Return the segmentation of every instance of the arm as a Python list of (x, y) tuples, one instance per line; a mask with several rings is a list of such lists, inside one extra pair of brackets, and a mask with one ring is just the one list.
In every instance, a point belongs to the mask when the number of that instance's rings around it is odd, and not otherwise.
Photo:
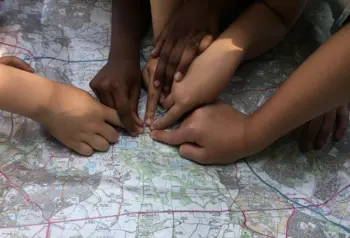
[(307, 0), (290, 1), (268, 0), (263, 1), (255, 1), (218, 39), (242, 49), (243, 58), (250, 59), (260, 55), (265, 52), (266, 52), (280, 42), (299, 17), (307, 1)]
[(56, 83), (42, 78), (33, 74), (25, 73), (22, 71), (14, 69), (4, 65), (0, 65), (0, 109), (25, 116), (37, 121), (39, 121), (42, 110), (48, 110), (47, 102), (51, 101), (51, 97), (53, 93)]
[(252, 115), (252, 122), (253, 128), (249, 138), (255, 138), (254, 141), (266, 142), (266, 146), (272, 143), (279, 138), (307, 121), (316, 117), (338, 106), (345, 104), (350, 101), (350, 69), (349, 65), (350, 59), (350, 45), (349, 41), (350, 35), (350, 25), (347, 25), (318, 50), (294, 72), (270, 100), (259, 110)]
[(109, 61), (118, 60), (122, 57), (125, 59), (139, 60), (140, 56), (139, 46), (141, 38), (144, 32), (148, 25), (148, 15), (144, 10), (148, 5), (147, 1), (143, 0), (130, 0), (126, 1), (122, 0), (113, 0), (112, 5), (112, 26), (111, 47), (109, 57)]
[(116, 131), (111, 125), (120, 125), (119, 117), (115, 111), (98, 103), (87, 93), (79, 89), (74, 87), (53, 82), (37, 75), (13, 68), (8, 66), (0, 65), (0, 109), (28, 117), (44, 125), (51, 134), (68, 147), (84, 155), (91, 155), (94, 150), (103, 151), (107, 150), (111, 143), (117, 142), (118, 137)]
[(140, 53), (139, 46), (143, 31), (147, 31), (149, 11), (148, 6), (148, 1), (144, 0), (113, 0), (112, 19), (112, 28), (111, 47), (108, 62), (98, 73), (90, 83), (90, 86), (102, 103), (111, 108), (115, 109), (118, 113), (123, 124), (128, 132), (135, 136), (143, 132), (143, 122), (138, 115), (138, 104), (141, 87)]
[[(165, 115), (165, 116), (153, 124), (152, 129), (164, 129), (168, 127), (181, 117), (185, 113), (199, 106), (213, 102), (221, 92), (226, 85), (231, 76), (243, 60), (252, 58), (268, 50), (280, 41), (297, 19), (305, 1), (300, 2), (290, 1), (290, 5), (284, 4), (277, 4), (273, 1), (269, 0), (270, 6), (262, 1), (256, 1), (223, 33), (210, 45), (208, 49), (194, 60), (184, 78), (181, 82), (174, 83), (172, 91), (169, 97), (164, 101), (163, 107), (170, 110)], [(271, 10), (273, 5), (275, 10)], [(293, 7), (294, 11), (289, 10)]]

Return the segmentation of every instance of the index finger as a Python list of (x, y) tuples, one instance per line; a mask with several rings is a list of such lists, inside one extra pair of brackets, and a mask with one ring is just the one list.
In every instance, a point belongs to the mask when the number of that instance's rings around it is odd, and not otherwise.
[(155, 131), (152, 131), (151, 134), (152, 139), (156, 140), (157, 141), (162, 142), (169, 145), (180, 145), (184, 143), (188, 142), (189, 138), (187, 138), (189, 134), (190, 133), (186, 133), (185, 127), (181, 127), (173, 131), (163, 131), (159, 130)]
[(144, 75), (145, 81), (148, 81), (148, 93), (146, 110), (145, 119), (145, 124), (148, 126), (150, 126), (154, 118), (155, 113), (157, 108), (158, 100), (160, 96), (161, 90), (161, 88), (157, 87), (159, 88), (154, 87), (154, 70), (152, 69), (147, 69), (147, 71)]
[(180, 119), (187, 111), (188, 110), (185, 110), (175, 104), (164, 116), (156, 121), (151, 125), (151, 129), (154, 130), (160, 130), (165, 129), (176, 123), (176, 121)]
[(114, 94), (113, 96), (114, 100), (114, 104), (121, 122), (125, 127), (125, 128), (130, 134), (135, 135), (136, 135), (137, 131), (136, 125), (132, 114), (132, 110), (131, 109), (129, 100), (123, 97), (118, 97)]

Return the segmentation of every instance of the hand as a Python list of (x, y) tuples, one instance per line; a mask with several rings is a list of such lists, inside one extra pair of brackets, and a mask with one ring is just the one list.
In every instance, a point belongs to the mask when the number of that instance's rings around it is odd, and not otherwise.
[[(179, 82), (175, 82), (172, 88), (172, 90), (169, 96), (163, 100), (160, 100), (161, 106), (167, 111), (164, 116), (156, 121), (152, 122), (150, 128), (153, 130), (160, 130), (168, 128), (172, 125), (187, 113), (200, 106), (214, 102), (220, 94), (225, 85), (227, 80), (218, 80), (214, 81), (213, 79), (216, 75), (214, 69), (213, 74), (208, 71), (205, 77), (200, 78), (190, 73), (186, 76), (186, 80)], [(149, 83), (149, 93), (147, 107), (147, 113), (146, 115), (153, 118), (154, 112), (156, 108), (156, 102), (157, 91), (153, 87), (151, 83)], [(152, 70), (152, 66), (151, 64), (148, 73), (149, 77), (148, 81), (152, 82), (154, 74)]]
[(156, 58), (160, 57), (155, 74), (154, 86), (158, 88), (161, 86), (166, 96), (170, 91), (172, 85), (173, 79), (177, 80), (181, 80), (187, 71), (190, 65), (196, 56), (204, 51), (211, 44), (218, 34), (220, 14), (217, 2), (210, 0), (190, 0), (185, 2), (183, 6), (171, 17), (169, 22), (159, 35), (156, 41), (152, 56)]
[(111, 125), (116, 126), (122, 126), (116, 111), (101, 104), (96, 101), (86, 92), (72, 86), (57, 84), (54, 89), (52, 99), (38, 117), (38, 121), (44, 125), (52, 135), (68, 147), (83, 155), (90, 156), (94, 150), (101, 151), (106, 151), (109, 147), (110, 143), (115, 143), (118, 139), (118, 135), (116, 131)]
[(316, 118), (303, 125), (296, 130), (296, 135), (300, 142), (300, 149), (303, 151), (318, 150), (323, 148), (327, 141), (327, 140), (333, 131), (333, 138), (335, 141), (339, 141), (343, 138), (346, 133), (349, 123), (349, 114), (348, 105), (343, 106), (338, 108)]
[(185, 158), (201, 164), (228, 164), (233, 163), (238, 160), (256, 153), (262, 149), (262, 143), (254, 141), (254, 134), (251, 130), (251, 117), (234, 110), (231, 106), (220, 103), (216, 103), (196, 110), (181, 124), (179, 128), (174, 131), (169, 132), (165, 131), (152, 131), (151, 135), (153, 139), (167, 144), (180, 146), (180, 155)]
[(122, 124), (125, 126), (126, 130), (134, 136), (143, 133), (143, 121), (138, 116), (138, 103), (141, 86), (141, 73), (138, 60), (123, 60), (119, 61), (109, 62), (104, 66), (90, 83), (90, 86), (102, 103), (111, 108), (115, 109), (120, 117)]
[(15, 68), (19, 69), (32, 73), (34, 72), (34, 69), (28, 64), (22, 60), (14, 56), (5, 56), (0, 58), (0, 64), (5, 64), (3, 65), (11, 66)]

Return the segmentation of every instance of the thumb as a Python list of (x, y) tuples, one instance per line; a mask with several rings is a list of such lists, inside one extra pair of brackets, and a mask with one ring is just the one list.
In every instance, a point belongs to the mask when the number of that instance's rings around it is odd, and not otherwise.
[(108, 107), (104, 105), (100, 104), (103, 108), (104, 112), (104, 120), (114, 126), (118, 126), (124, 128), (126, 127), (122, 124), (119, 116), (115, 110)]
[(201, 164), (206, 164), (206, 157), (205, 153), (204, 148), (194, 144), (187, 143), (182, 145), (181, 144), (179, 152), (181, 156), (185, 158)]
[(202, 39), (199, 46), (197, 51), (197, 55), (199, 55), (203, 53), (213, 42), (214, 41), (214, 37), (211, 35), (205, 35)]

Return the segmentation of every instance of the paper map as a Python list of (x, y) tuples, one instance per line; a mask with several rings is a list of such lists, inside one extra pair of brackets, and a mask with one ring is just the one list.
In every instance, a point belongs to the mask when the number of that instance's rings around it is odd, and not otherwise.
[[(185, 160), (178, 155), (177, 149), (155, 142), (146, 134), (136, 138), (122, 136), (120, 142), (105, 153), (97, 153), (88, 158), (78, 156), (51, 139), (38, 124), (28, 119), (1, 111), (0, 119), (0, 237), (40, 237), (101, 238), (124, 237), (331, 237), (347, 238), (350, 234), (350, 149), (347, 138), (335, 145), (330, 143), (322, 152), (303, 154), (299, 152), (297, 144), (288, 138), (282, 140), (258, 155), (229, 166), (201, 166)], [(64, 83), (71, 83), (90, 92), (89, 82), (106, 62), (109, 50), (111, 0), (9, 0), (2, 3), (1, 16), (0, 55), (15, 55), (29, 62), (39, 75)], [(243, 112), (250, 112), (261, 106), (280, 84), (328, 35), (319, 33), (328, 26), (329, 10), (325, 4), (305, 14), (283, 44), (265, 56), (243, 65), (221, 97)], [(142, 66), (149, 55), (152, 42), (150, 35), (142, 42)], [(140, 113), (144, 113), (147, 94), (143, 93), (140, 102)], [(321, 19), (325, 22), (317, 23)]]

